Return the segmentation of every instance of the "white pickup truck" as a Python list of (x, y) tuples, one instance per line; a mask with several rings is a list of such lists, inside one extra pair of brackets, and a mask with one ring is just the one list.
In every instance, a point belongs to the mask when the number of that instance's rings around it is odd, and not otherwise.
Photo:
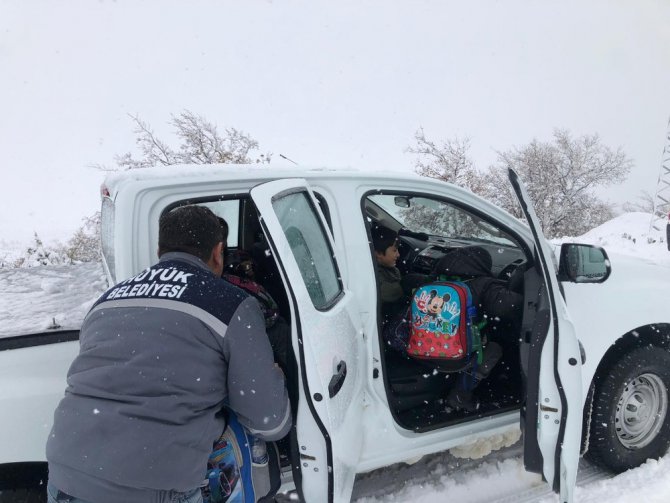
[[(138, 273), (156, 260), (159, 215), (185, 204), (206, 205), (230, 224), (229, 248), (232, 254), (243, 249), (253, 258), (257, 280), (271, 293), (291, 328), (292, 357), (287, 374), (294, 409), (295, 427), (286, 448), (297, 493), (306, 502), (348, 502), (356, 474), (470, 443), (480, 438), (522, 428), (526, 469), (541, 474), (566, 503), (571, 501), (580, 453), (613, 470), (621, 471), (666, 453), (670, 439), (670, 417), (668, 413), (670, 313), (667, 307), (668, 271), (642, 262), (610, 260), (603, 249), (570, 243), (562, 246), (558, 265), (551, 247), (544, 238), (528, 197), (513, 171), (509, 175), (530, 227), (472, 193), (442, 182), (411, 175), (317, 169), (283, 170), (256, 166), (175, 166), (128, 171), (109, 176), (102, 188), (102, 242), (104, 265), (110, 285)], [(524, 311), (520, 330), (503, 349), (503, 360), (477, 390), (479, 408), (473, 412), (448, 408), (443, 400), (456, 379), (453, 375), (432, 371), (389, 350), (382, 338), (377, 276), (369, 229), (376, 222), (399, 232), (400, 269), (404, 273), (430, 273), (439, 259), (452, 249), (476, 244), (491, 253), (494, 275), (505, 280), (518, 269), (523, 275)], [(42, 480), (46, 470), (44, 448), (55, 407), (64, 392), (66, 371), (78, 350), (78, 332), (23, 335), (0, 340), (0, 489)]]

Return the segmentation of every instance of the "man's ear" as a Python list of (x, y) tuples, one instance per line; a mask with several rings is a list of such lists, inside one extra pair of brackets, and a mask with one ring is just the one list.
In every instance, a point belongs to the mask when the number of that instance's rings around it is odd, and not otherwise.
[(224, 247), (223, 242), (218, 242), (213, 248), (209, 259), (207, 263), (210, 268), (217, 276), (221, 276), (223, 272), (224, 264), (224, 260), (223, 255)]

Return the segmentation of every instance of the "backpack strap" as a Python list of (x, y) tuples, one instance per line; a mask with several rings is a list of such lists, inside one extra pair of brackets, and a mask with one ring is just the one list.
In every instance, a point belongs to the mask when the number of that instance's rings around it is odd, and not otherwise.
[(239, 422), (236, 415), (231, 411), (229, 411), (228, 422), (228, 427), (233, 434), (237, 443), (237, 446), (241, 452), (242, 460), (242, 464), (240, 467), (240, 481), (242, 485), (244, 503), (255, 503), (255, 488), (252, 476), (252, 470), (253, 466), (251, 454), (251, 444), (248, 433)]
[(474, 350), (469, 358), (476, 357), (467, 371), (462, 374), (461, 378), (464, 389), (472, 389), (475, 385), (475, 376), (478, 366), (483, 363), (484, 349), (481, 334), (487, 323), (485, 317), (476, 322), (477, 314), (477, 307), (474, 300), (470, 283), (475, 278), (464, 279), (457, 276), (449, 276), (441, 274), (437, 276), (442, 281), (448, 281), (459, 284), (467, 288), (468, 296), (468, 304), (466, 311), (468, 329), (467, 333), (468, 345)]

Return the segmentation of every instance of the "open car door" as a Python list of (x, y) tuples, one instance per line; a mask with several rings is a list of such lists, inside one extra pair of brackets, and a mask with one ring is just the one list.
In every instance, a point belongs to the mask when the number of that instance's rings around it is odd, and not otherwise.
[(364, 349), (361, 324), (352, 292), (344, 288), (329, 231), (317, 202), (304, 179), (289, 179), (264, 183), (252, 189), (251, 196), (260, 214), (262, 226), (280, 270), (291, 305), (292, 346), (297, 361), (298, 381), (298, 404), (293, 404), (296, 446), (292, 449), (294, 480), (302, 500), (309, 502), (349, 502), (362, 444), (363, 424), (363, 372), (360, 366)]
[(581, 365), (579, 344), (561, 292), (552, 258), (552, 251), (542, 233), (538, 218), (526, 191), (515, 172), (509, 168), (509, 178), (531, 229), (535, 241), (537, 273), (545, 280), (539, 296), (535, 322), (522, 343), (522, 366), (526, 374), (526, 401), (521, 421), (524, 434), (524, 458), (526, 469), (542, 473), (545, 479), (560, 496), (560, 501), (566, 503), (572, 502), (578, 467), (581, 438), (582, 416), (582, 398)]

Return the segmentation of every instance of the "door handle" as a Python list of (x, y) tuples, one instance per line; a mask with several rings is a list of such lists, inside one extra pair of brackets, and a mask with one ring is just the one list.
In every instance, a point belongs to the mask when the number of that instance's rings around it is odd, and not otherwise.
[(329, 393), (329, 397), (333, 398), (341, 389), (347, 374), (347, 368), (345, 360), (341, 360), (337, 365), (336, 369), (337, 371), (331, 378), (330, 382), (328, 386)]

